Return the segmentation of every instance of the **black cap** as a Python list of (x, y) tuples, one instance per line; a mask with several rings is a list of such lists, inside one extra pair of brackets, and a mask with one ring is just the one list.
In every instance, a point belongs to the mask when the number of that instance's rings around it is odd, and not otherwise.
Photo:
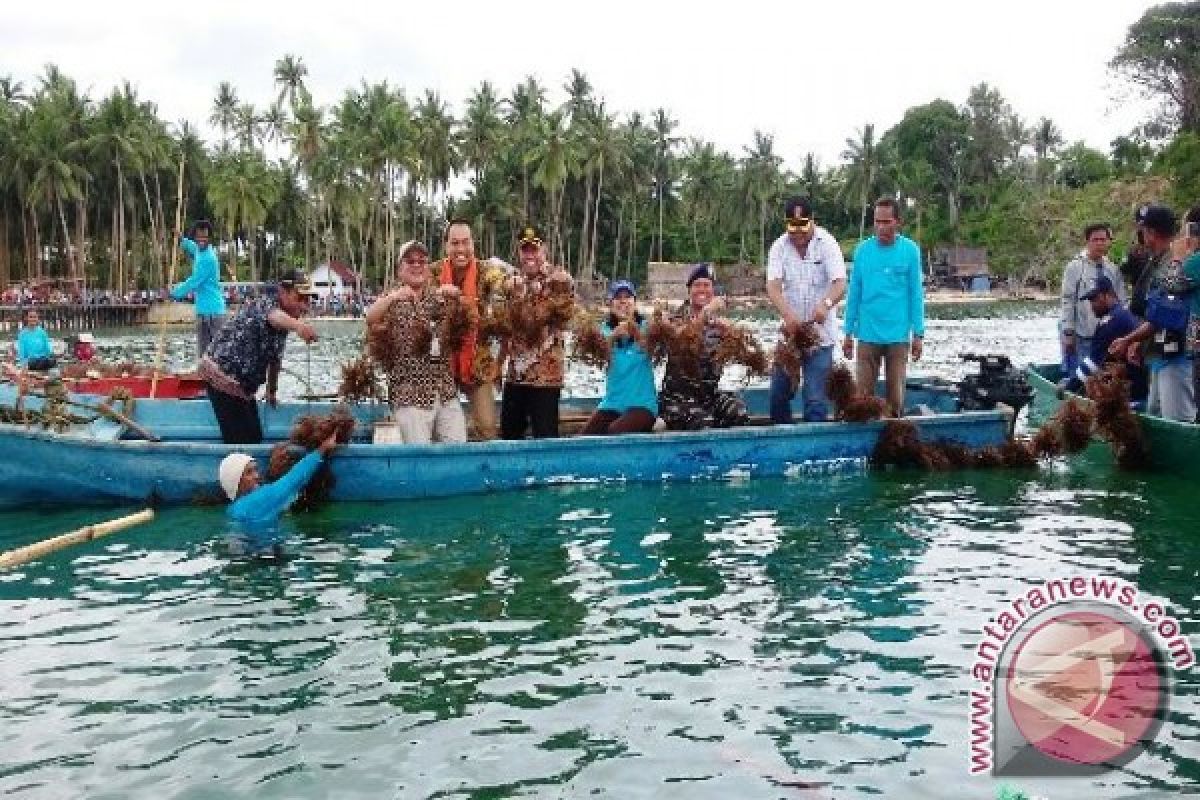
[(1090, 300), (1103, 293), (1116, 293), (1114, 285), (1108, 276), (1104, 275), (1097, 278), (1095, 286), (1082, 296), (1084, 300)]
[(279, 288), (293, 290), (301, 294), (312, 295), (316, 294), (309, 283), (307, 274), (303, 270), (297, 269), (293, 269), (287, 271), (282, 274), (278, 282)]
[(695, 281), (701, 279), (706, 279), (716, 283), (716, 278), (709, 264), (705, 263), (698, 265), (692, 269), (686, 282), (686, 286), (690, 288)]
[(543, 242), (543, 238), (537, 228), (530, 223), (522, 227), (518, 240), (518, 246), (523, 246), (528, 244), (539, 245)]
[(789, 232), (806, 232), (811, 229), (814, 214), (811, 200), (806, 197), (795, 196), (788, 199), (785, 204), (785, 226)]
[(1174, 236), (1179, 231), (1179, 223), (1177, 215), (1170, 208), (1160, 205), (1149, 205), (1144, 208), (1141, 225), (1146, 229), (1167, 237)]

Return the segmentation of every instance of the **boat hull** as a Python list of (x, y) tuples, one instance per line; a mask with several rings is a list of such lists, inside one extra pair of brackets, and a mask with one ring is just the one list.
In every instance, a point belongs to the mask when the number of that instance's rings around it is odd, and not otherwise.
[[(341, 449), (330, 462), (336, 479), (333, 498), (348, 501), (393, 501), (510, 490), (567, 483), (683, 481), (784, 475), (813, 464), (860, 463), (871, 454), (884, 423), (813, 423), (691, 432), (434, 445), (391, 445), (351, 444)], [(265, 460), (271, 446), (240, 447), (211, 442), (99, 441), (14, 426), (0, 426), (0, 506), (174, 504), (220, 500), (215, 476), (222, 457), (238, 449)], [(924, 440), (952, 439), (973, 448), (998, 444), (1005, 440), (1009, 415), (995, 410), (913, 418)]]
[[(1156, 468), (1178, 468), (1192, 465), (1200, 446), (1200, 426), (1137, 413), (1136, 414), (1147, 442), (1152, 466)], [(1049, 418), (1063, 401), (1057, 395), (1057, 383), (1062, 373), (1059, 365), (1028, 365), (1026, 372), (1028, 380), (1035, 391), (1033, 414), (1040, 419)], [(1086, 398), (1079, 397), (1080, 402), (1091, 404)]]

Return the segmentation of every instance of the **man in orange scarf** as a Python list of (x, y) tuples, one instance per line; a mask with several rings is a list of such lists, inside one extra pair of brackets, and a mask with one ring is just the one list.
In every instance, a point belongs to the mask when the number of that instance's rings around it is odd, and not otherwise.
[[(482, 319), (488, 307), (498, 297), (505, 278), (503, 270), (477, 260), (470, 223), (462, 219), (453, 219), (447, 227), (444, 236), (445, 257), (436, 267), (439, 284), (457, 286), (464, 301), (475, 303)], [(488, 440), (496, 438), (497, 419), (495, 386), (498, 378), (495, 360), (486, 344), (478, 344), (473, 335), (460, 351), (454, 355), (451, 366), (458, 387), (468, 398), (470, 416), (478, 438)]]

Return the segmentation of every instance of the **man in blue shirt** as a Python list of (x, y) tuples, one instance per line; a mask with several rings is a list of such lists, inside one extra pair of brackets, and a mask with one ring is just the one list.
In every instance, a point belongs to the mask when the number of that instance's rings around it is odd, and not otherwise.
[(40, 324), (40, 316), (36, 309), (30, 308), (25, 313), (24, 324), (18, 335), (16, 346), (18, 365), (29, 370), (42, 371), (53, 369), (56, 365), (49, 337), (46, 331)]
[[(1117, 287), (1106, 274), (1096, 279), (1095, 286), (1081, 296), (1090, 304), (1090, 310), (1096, 322), (1088, 353), (1081, 353), (1075, 371), (1067, 377), (1065, 388), (1073, 393), (1081, 393), (1087, 378), (1096, 372), (1108, 361), (1114, 360), (1108, 352), (1113, 342), (1137, 329), (1140, 321), (1120, 302)], [(1125, 363), (1126, 375), (1131, 385), (1131, 400), (1138, 404), (1144, 402), (1148, 392), (1148, 384), (1145, 370)]]
[(233, 453), (223, 458), (218, 471), (219, 483), (231, 503), (225, 511), (232, 524), (235, 549), (244, 552), (258, 552), (274, 544), (277, 539), (277, 524), (280, 517), (293, 503), (323, 462), (338, 445), (335, 433), (297, 463), (285, 474), (273, 482), (262, 484), (255, 458), (243, 453)]
[(206, 220), (200, 220), (193, 225), (193, 238), (181, 237), (180, 246), (191, 257), (193, 264), (192, 273), (187, 280), (172, 289), (171, 295), (174, 300), (181, 300), (189, 294), (194, 294), (197, 323), (197, 362), (204, 356), (210, 342), (225, 320), (226, 306), (220, 283), (219, 263), (215, 250), (210, 246), (211, 226)]
[(885, 364), (886, 395), (891, 414), (898, 417), (903, 415), (906, 369), (910, 351), (914, 361), (920, 360), (923, 350), (924, 323), (923, 280), (920, 249), (913, 241), (898, 233), (900, 222), (897, 203), (892, 197), (882, 197), (874, 205), (874, 236), (861, 243), (854, 253), (845, 312), (843, 354), (847, 359), (855, 358), (855, 340), (858, 340), (856, 363), (856, 379), (861, 392), (874, 394), (881, 361)]

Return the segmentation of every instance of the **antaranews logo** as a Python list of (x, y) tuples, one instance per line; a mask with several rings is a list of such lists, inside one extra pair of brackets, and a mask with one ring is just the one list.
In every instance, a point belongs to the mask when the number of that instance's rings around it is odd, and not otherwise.
[(1195, 655), (1177, 620), (1157, 601), (1140, 598), (1137, 586), (1104, 576), (1076, 576), (1036, 585), (1011, 601), (983, 627), (983, 636), (974, 654), (971, 676), (980, 686), (970, 691), (969, 771), (973, 774), (1014, 775), (1084, 775), (1100, 773), (1131, 761), (1155, 738), (1167, 711), (1172, 690), (1171, 673), (1194, 665)]

